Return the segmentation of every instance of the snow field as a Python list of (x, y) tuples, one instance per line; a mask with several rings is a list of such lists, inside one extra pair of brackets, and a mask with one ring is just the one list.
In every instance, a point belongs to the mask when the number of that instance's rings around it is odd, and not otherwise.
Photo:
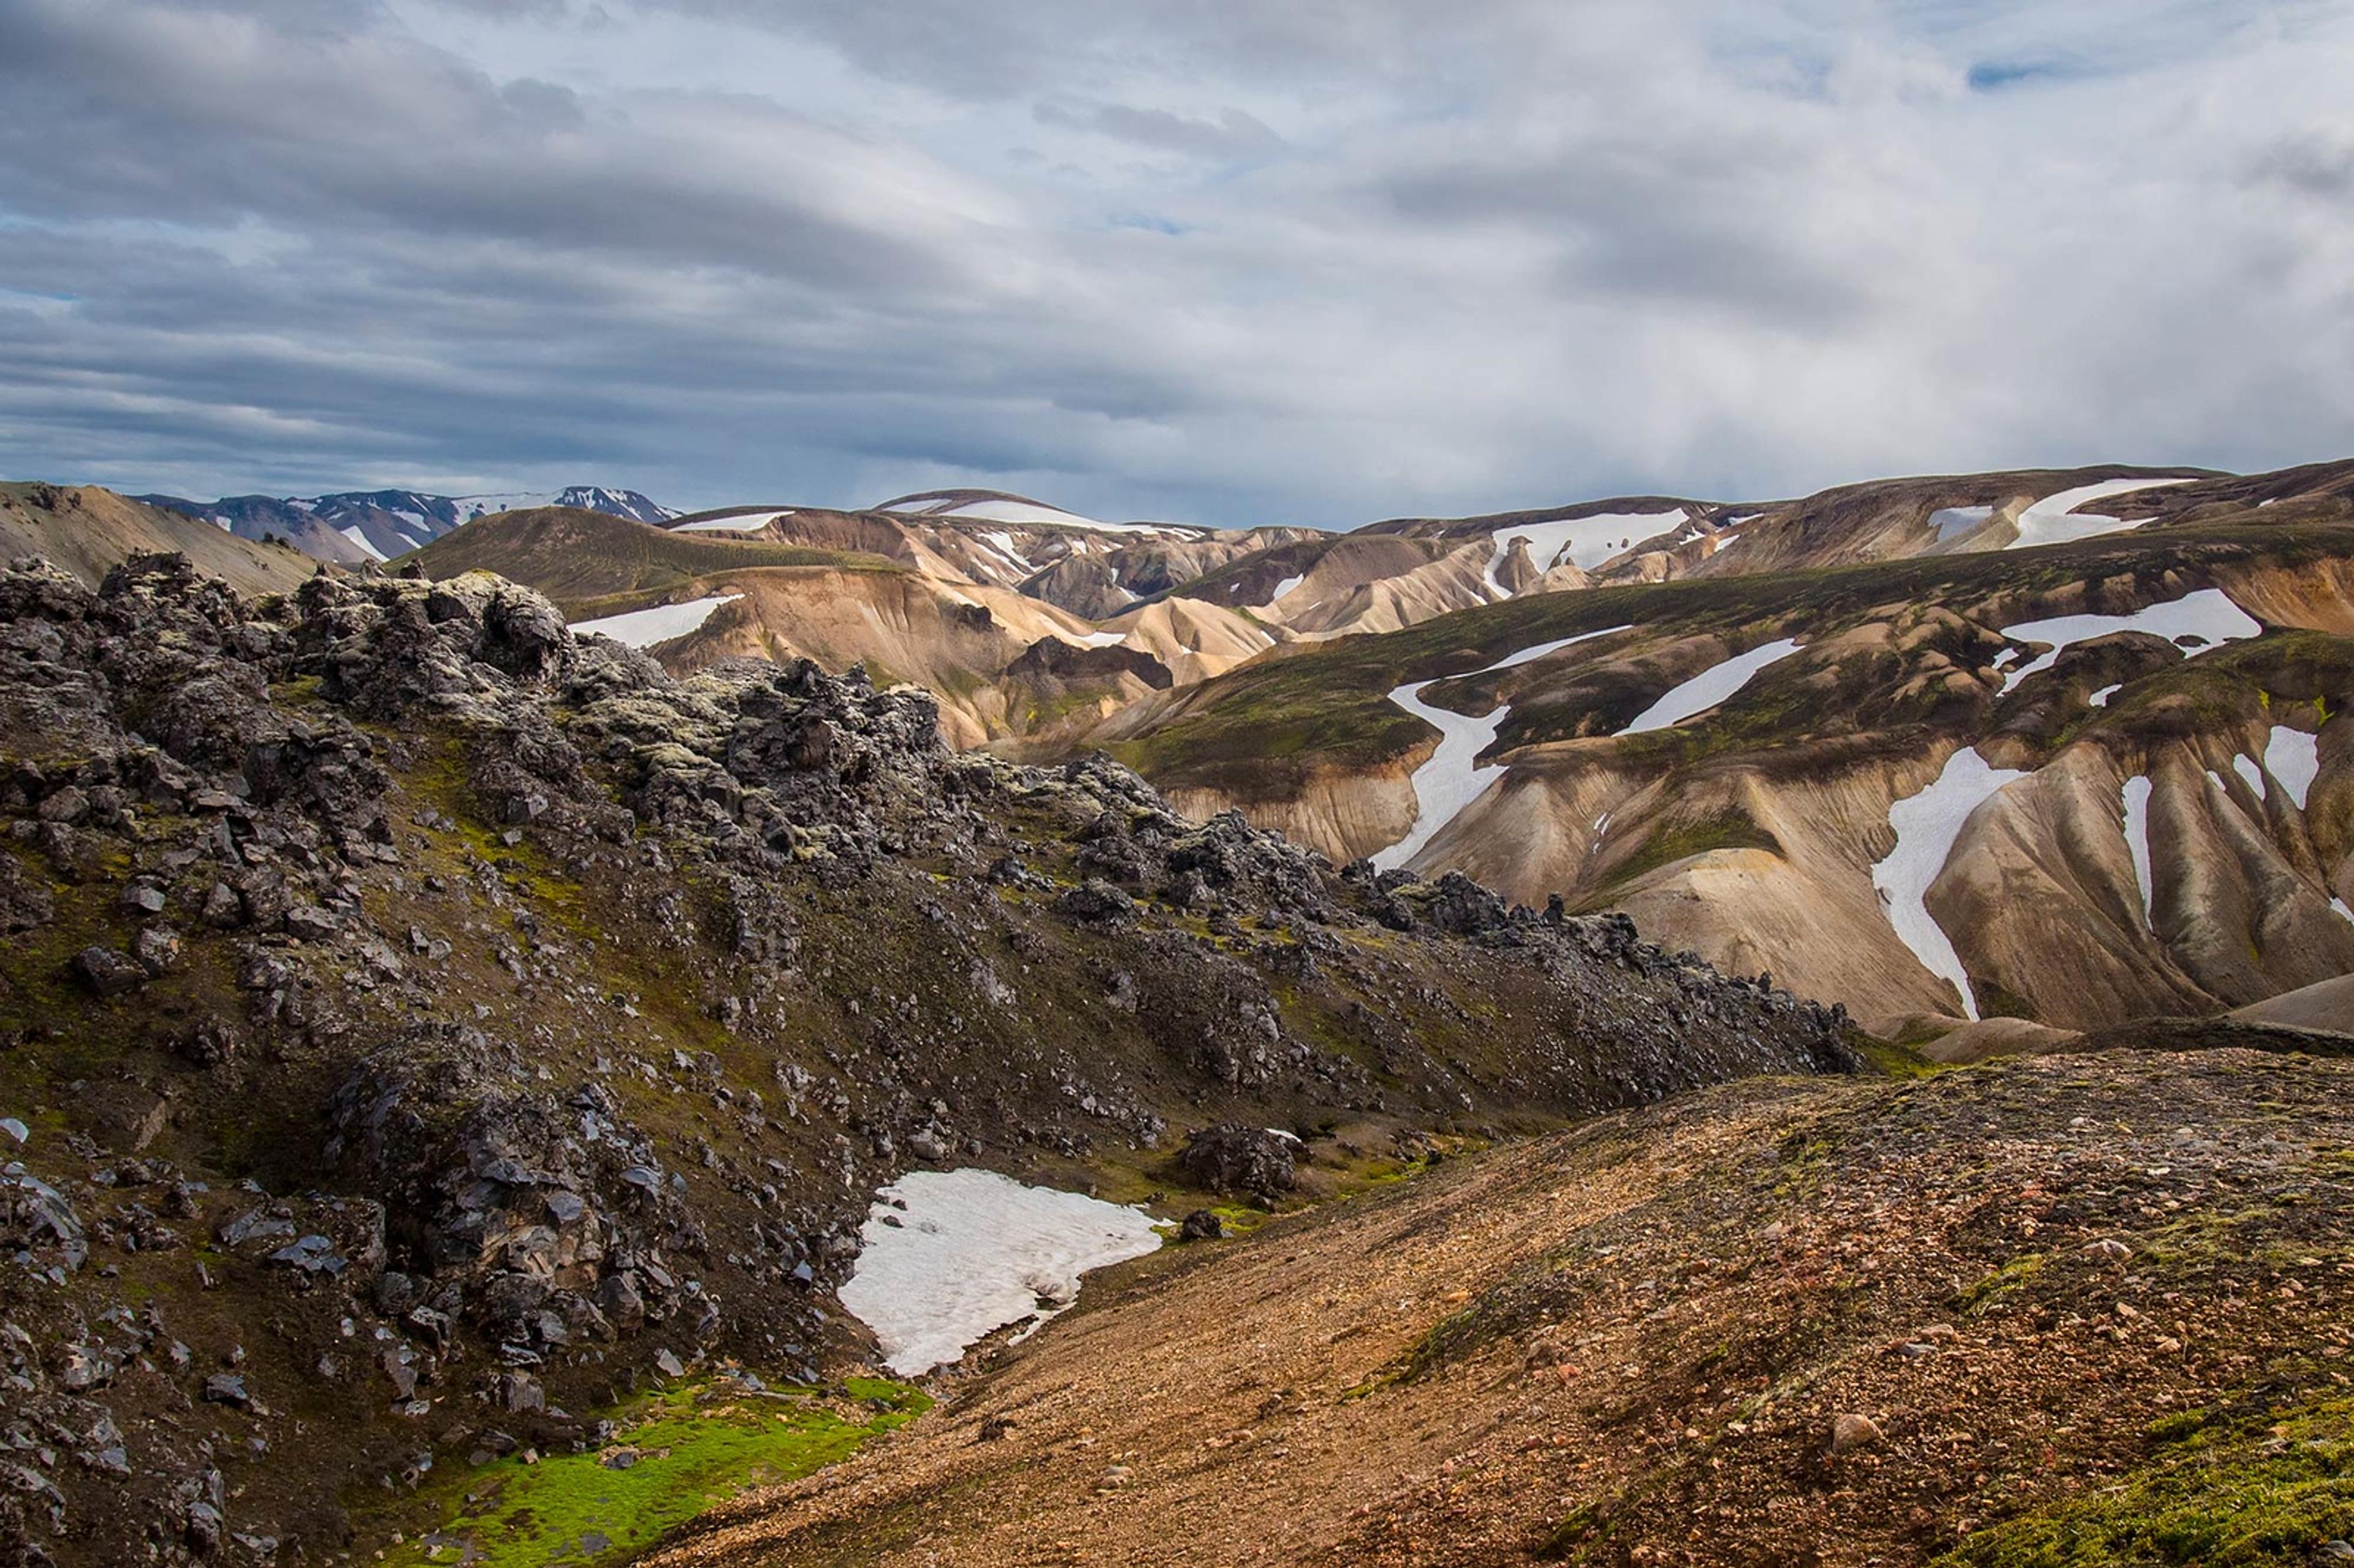
[(2151, 605), (2127, 615), (2082, 614), (2020, 623), (2001, 628), (2001, 635), (2014, 641), (2050, 643), (2049, 651), (2009, 672), (2002, 691), (2006, 694), (2031, 675), (2052, 666), (2067, 646), (2124, 630), (2144, 631), (2172, 641), (2190, 635), (2205, 639), (2204, 646), (2185, 651), (2191, 658), (2229, 641), (2260, 636), (2263, 627), (2218, 588), (2195, 590), (2179, 599)]
[[(1479, 766), (1477, 758), (1494, 739), (1509, 714), (1509, 705), (1500, 705), (1485, 717), (1471, 717), (1431, 705), (1422, 696), (1437, 681), (1464, 678), (1450, 676), (1398, 687), (1389, 694), (1391, 701), (1440, 731), (1440, 747), (1409, 779), (1417, 807), (1414, 825), (1404, 838), (1372, 857), (1378, 869), (1393, 869), (1408, 862), (1506, 770), (1501, 765)], [(1522, 665), (1570, 646), (1631, 629), (1621, 625), (1536, 645), (1469, 674), (1485, 674)]]
[(2058, 493), (2031, 505), (2020, 515), (2017, 538), (2005, 548), (2013, 549), (2062, 543), (2132, 529), (2140, 522), (2095, 514), (2074, 514), (2076, 507), (2110, 497), (2190, 482), (2184, 478), (2134, 478), (2103, 482)]
[(632, 647), (643, 648), (683, 636), (699, 628), (717, 608), (743, 597), (739, 594), (725, 594), (575, 623), (569, 629), (577, 634), (600, 633)]
[(1927, 969), (1955, 985), (1968, 1020), (1980, 1019), (1966, 969), (1947, 935), (1925, 908), (1925, 895), (1943, 871), (1955, 844), (1972, 815), (2008, 784), (2028, 776), (2025, 772), (1990, 768), (1973, 747), (1965, 747), (1949, 758), (1938, 779), (1914, 795), (1891, 804), (1889, 819), (1897, 839), (1892, 852), (1872, 868), (1872, 883), (1894, 933)]
[(1161, 1241), (1145, 1213), (1068, 1192), (1029, 1186), (991, 1171), (967, 1169), (949, 1171), (912, 1171), (881, 1191), (861, 1232), (863, 1253), (838, 1295), (843, 1306), (875, 1332), (891, 1371), (910, 1377), (959, 1359), (970, 1346), (999, 1327), (1043, 1319), (1076, 1301), (1083, 1273), (1151, 1252)]
[(1740, 691), (1758, 672), (1797, 651), (1800, 645), (1795, 639), (1782, 639), (1733, 657), (1671, 689), (1617, 734), (1626, 735), (1667, 728), (1718, 705)]

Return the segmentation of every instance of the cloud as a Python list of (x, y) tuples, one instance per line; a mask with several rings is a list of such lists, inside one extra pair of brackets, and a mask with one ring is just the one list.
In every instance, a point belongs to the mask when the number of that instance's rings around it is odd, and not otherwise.
[(2354, 163), (2338, 88), (2354, 66), (2354, 15), (2341, 3), (2236, 9), (2113, 1), (1649, 5), (1624, 0), (1355, 0), (854, 5), (843, 0), (19, 0), (0, 9), (0, 467), (177, 492), (626, 482), (680, 506), (755, 499), (849, 503), (949, 482), (1000, 483), (1105, 514), (1335, 524), (1633, 491), (1759, 497), (1893, 471), (2122, 459), (2262, 466), (2338, 454), (2354, 405)]

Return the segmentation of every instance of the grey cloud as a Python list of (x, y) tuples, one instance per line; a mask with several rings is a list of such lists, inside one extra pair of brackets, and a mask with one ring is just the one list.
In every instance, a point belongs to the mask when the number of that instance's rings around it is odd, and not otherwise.
[[(626, 482), (676, 505), (752, 499), (851, 502), (958, 481), (1001, 483), (1102, 514), (1331, 524), (1629, 491), (1781, 493), (1873, 472), (2129, 456), (2249, 467), (2329, 454), (2354, 416), (2354, 336), (2337, 86), (2354, 27), (2269, 42), (2169, 19), (2135, 62), (1989, 100), (1965, 88), (1973, 60), (2072, 57), (2125, 18), (2124, 1), (1891, 7), (1869, 34), (1829, 0), (1664, 8), (1616, 0), (1194, 5), (609, 0), (606, 8), (475, 0), (450, 37), (495, 37), (502, 58), (479, 59), (364, 0), (12, 0), (0, 17), (0, 469), (179, 492)], [(764, 79), (637, 72), (626, 51), (685, 17), (758, 58)]]
[(1041, 123), (1092, 132), (1148, 147), (1211, 160), (1235, 160), (1267, 155), (1283, 147), (1283, 139), (1263, 122), (1241, 110), (1226, 109), (1215, 121), (1186, 117), (1163, 110), (1105, 103), (1066, 104), (1049, 101), (1034, 106), (1034, 115)]
[(2312, 128), (2281, 139), (2262, 150), (2252, 163), (2253, 173), (2257, 180), (2284, 185), (2307, 196), (2325, 198), (2341, 198), (2354, 194), (2354, 132), (2333, 128)]

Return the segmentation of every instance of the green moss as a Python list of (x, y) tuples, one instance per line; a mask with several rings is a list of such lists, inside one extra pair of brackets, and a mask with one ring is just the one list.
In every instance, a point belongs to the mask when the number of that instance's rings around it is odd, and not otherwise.
[(1938, 1561), (1940, 1568), (2087, 1568), (2113, 1564), (2200, 1564), (2206, 1568), (2242, 1568), (2306, 1563), (2324, 1542), (2354, 1536), (2354, 1400), (2339, 1399), (2306, 1404), (2285, 1416), (2274, 1412), (2227, 1418), (2211, 1412), (2168, 1419), (2151, 1431), (2159, 1446), (2146, 1463), (2112, 1485), (1980, 1531)]
[(1706, 817), (1670, 821), (1653, 831), (1630, 859), (1613, 869), (1612, 886), (1623, 885), (1663, 866), (1708, 852), (1726, 849), (1751, 848), (1781, 853), (1780, 842), (1744, 812), (1728, 809)]
[(843, 1400), (750, 1393), (708, 1385), (684, 1387), (650, 1398), (631, 1412), (616, 1438), (600, 1452), (551, 1457), (528, 1465), (519, 1456), (449, 1478), (429, 1531), (396, 1549), (386, 1560), (399, 1564), (468, 1563), (476, 1568), (542, 1568), (620, 1563), (637, 1554), (665, 1532), (716, 1503), (750, 1488), (794, 1479), (847, 1457), (875, 1437), (913, 1420), (933, 1403), (917, 1389), (879, 1379), (855, 1377), (843, 1385)]
[(1956, 1303), (1962, 1312), (1977, 1311), (2031, 1280), (2045, 1266), (2048, 1259), (2044, 1254), (2030, 1253), (2014, 1257), (1963, 1292)]

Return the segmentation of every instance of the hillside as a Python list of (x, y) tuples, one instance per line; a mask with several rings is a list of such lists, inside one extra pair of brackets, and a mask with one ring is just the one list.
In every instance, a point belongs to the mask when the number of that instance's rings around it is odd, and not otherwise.
[(1744, 1082), (1439, 1170), (1400, 1189), (1136, 1264), (1045, 1341), (1015, 1349), (948, 1407), (862, 1459), (718, 1512), (649, 1559), (649, 1568), (845, 1568), (851, 1564), (1338, 1564), (1432, 1568), (1519, 1563), (1744, 1564), (2299, 1564), (2337, 1561), (2354, 1525), (2354, 1402), (2345, 1387), (2349, 1225), (2348, 1064), (2239, 1051), (2174, 1056), (2128, 1051), (1962, 1071), (1912, 1085)]
[(1108, 761), (1040, 769), (948, 749), (926, 694), (748, 660), (680, 678), (611, 639), (574, 637), (547, 599), (494, 577), (307, 579), (294, 595), (251, 605), (178, 561), (149, 560), (92, 588), (39, 564), (0, 568), (0, 1361), (10, 1420), (43, 1436), (9, 1463), (0, 1548), (67, 1564), (369, 1553), (441, 1525), (530, 1476), (604, 1478), (616, 1420), (644, 1425), (652, 1396), (690, 1453), (732, 1455), (716, 1485), (836, 1457), (923, 1407), (920, 1391), (871, 1379), (875, 1340), (841, 1308), (874, 1191), (910, 1170), (975, 1167), (1150, 1205), (1157, 1221), (1344, 1192), (1426, 1163), (1430, 1155), (1741, 1075), (1852, 1072), (1859, 1044), (1841, 1014), (1661, 952), (1621, 922), (1541, 919), (1458, 877), (1410, 886), (1345, 876), (1235, 818), (1192, 822)]
[[(1455, 613), (1392, 634), (1327, 641), (1137, 705), (1095, 733), (1192, 810), (1235, 808), (1333, 858), (1469, 871), (1522, 901), (1627, 910), (1647, 930), (1741, 970), (1769, 969), (1808, 993), (1843, 1000), (1882, 1030), (1931, 1030), (1978, 1014), (2024, 1017), (2070, 1028), (2241, 1005), (2354, 969), (2349, 810), (2337, 720), (2354, 688), (2354, 603), (2348, 595), (2354, 503), (2337, 493), (2264, 507), (2199, 502), (2152, 525), (2053, 546), (1591, 587)], [(1917, 824), (1900, 856), (1898, 822)]]
[(441, 537), (474, 519), (504, 512), (553, 506), (593, 511), (650, 524), (661, 524), (678, 514), (634, 491), (576, 485), (550, 494), (515, 493), (450, 496), (395, 489), (290, 498), (250, 494), (204, 502), (166, 495), (137, 496), (143, 503), (181, 513), (255, 542), (283, 542), (319, 558), (350, 566), (395, 558)]
[(69, 571), (87, 585), (96, 586), (111, 569), (134, 556), (159, 553), (183, 553), (202, 570), (250, 595), (292, 590), (316, 571), (319, 563), (292, 547), (251, 543), (177, 514), (93, 486), (61, 486), (35, 482), (0, 482), (0, 561), (39, 556)]

